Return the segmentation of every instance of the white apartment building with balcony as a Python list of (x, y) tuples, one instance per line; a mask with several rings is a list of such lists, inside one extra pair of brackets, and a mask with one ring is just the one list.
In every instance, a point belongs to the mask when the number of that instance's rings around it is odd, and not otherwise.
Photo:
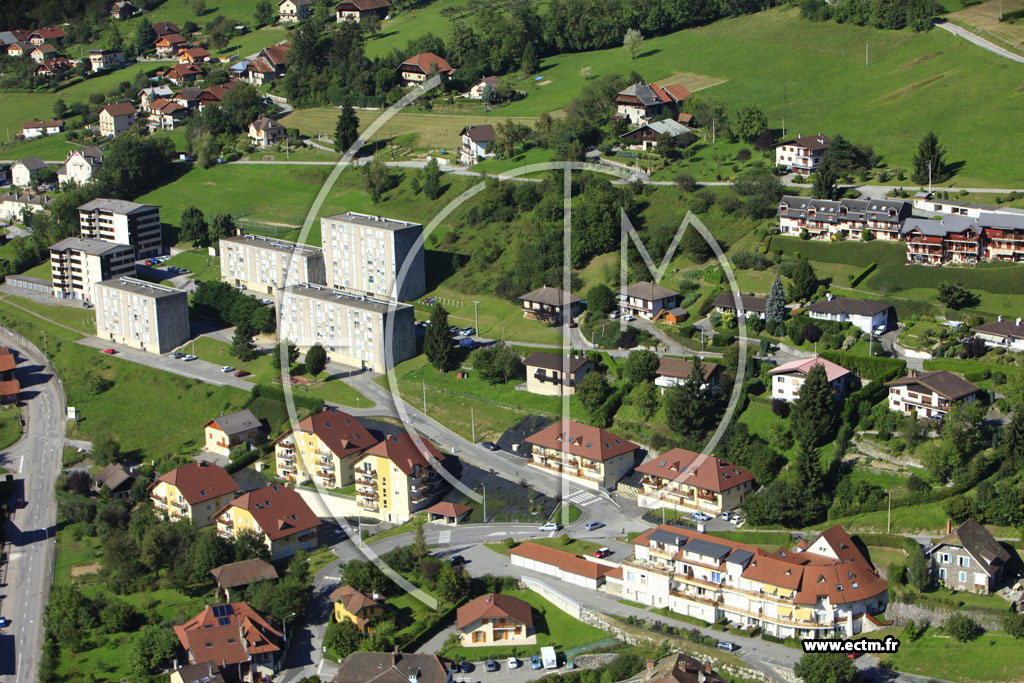
[[(326, 285), (347, 292), (365, 293), (378, 298), (410, 301), (425, 293), (425, 271), (422, 239), (423, 229), (422, 224), (352, 212), (321, 218), (321, 239), (326, 271)], [(408, 259), (409, 265), (406, 273), (399, 283), (399, 273)]]
[(136, 258), (143, 258), (160, 255), (163, 250), (159, 206), (144, 204), (122, 200), (98, 198), (79, 206), (80, 236), (84, 238), (100, 239), (108, 242), (131, 245), (136, 248)]
[(281, 287), (303, 283), (326, 284), (322, 249), (317, 247), (256, 235), (240, 235), (221, 239), (219, 244), (221, 275), (222, 281), (253, 291), (270, 294)]

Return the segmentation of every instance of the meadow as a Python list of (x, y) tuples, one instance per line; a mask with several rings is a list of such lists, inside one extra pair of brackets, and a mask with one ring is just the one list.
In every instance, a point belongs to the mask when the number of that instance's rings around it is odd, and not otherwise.
[(999, 22), (1000, 12), (1007, 13), (1024, 9), (1024, 0), (989, 0), (965, 7), (946, 16), (948, 20), (965, 26), (983, 37), (1020, 54), (1024, 54), (1024, 22)]

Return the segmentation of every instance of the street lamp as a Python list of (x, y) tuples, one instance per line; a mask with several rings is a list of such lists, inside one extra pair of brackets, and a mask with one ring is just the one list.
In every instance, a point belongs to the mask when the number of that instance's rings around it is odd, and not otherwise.
[(288, 638), (286, 626), (287, 619), (296, 616), (296, 612), (294, 612), (287, 616), (283, 618), (283, 629), (285, 644), (285, 648), (287, 651), (287, 646)]

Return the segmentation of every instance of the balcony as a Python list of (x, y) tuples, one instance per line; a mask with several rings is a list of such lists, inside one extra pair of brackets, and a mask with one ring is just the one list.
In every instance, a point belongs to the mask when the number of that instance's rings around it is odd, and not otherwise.
[(363, 497), (372, 499), (376, 499), (379, 495), (376, 489), (365, 489), (357, 487), (357, 491), (358, 495)]
[(187, 510), (187, 504), (183, 502), (171, 501), (170, 504), (172, 507), (178, 510), (183, 513)]
[(378, 504), (374, 501), (365, 501), (361, 499), (357, 501), (357, 506), (362, 509), (374, 512), (378, 510)]
[(295, 463), (295, 457), (293, 453), (279, 453), (277, 456), (278, 460), (289, 463)]

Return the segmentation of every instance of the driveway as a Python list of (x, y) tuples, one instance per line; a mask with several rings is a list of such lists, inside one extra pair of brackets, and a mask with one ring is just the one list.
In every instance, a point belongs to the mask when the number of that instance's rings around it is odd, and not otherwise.
[(963, 38), (969, 42), (982, 48), (998, 56), (1020, 63), (1024, 64), (1024, 57), (1009, 51), (959, 26), (940, 19), (934, 19), (933, 24), (938, 27)]

